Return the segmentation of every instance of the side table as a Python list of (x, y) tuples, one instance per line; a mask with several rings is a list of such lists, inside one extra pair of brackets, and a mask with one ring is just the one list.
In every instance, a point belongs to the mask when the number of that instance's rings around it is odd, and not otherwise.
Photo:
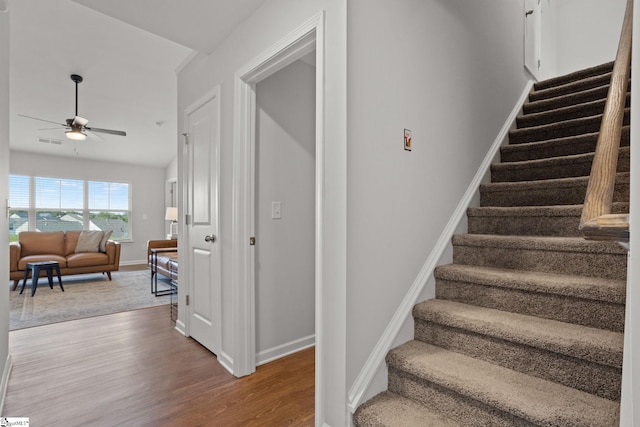
[(47, 274), (48, 282), (51, 289), (53, 289), (53, 269), (55, 269), (57, 275), (59, 286), (64, 293), (64, 289), (62, 284), (59, 263), (56, 261), (43, 261), (41, 262), (35, 262), (27, 263), (23, 280), (23, 284), (20, 293), (21, 294), (23, 293), (30, 270), (32, 273), (32, 291), (31, 296), (34, 296), (37, 288), (40, 271), (45, 270)]

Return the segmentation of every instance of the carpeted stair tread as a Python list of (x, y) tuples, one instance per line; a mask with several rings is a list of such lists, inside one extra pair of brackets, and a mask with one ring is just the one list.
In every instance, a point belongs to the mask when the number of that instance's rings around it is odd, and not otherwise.
[[(505, 423), (501, 425), (529, 425), (579, 427), (589, 426), (594, 427), (617, 426), (619, 418), (619, 404), (590, 394), (460, 354), (414, 340), (392, 350), (387, 357), (391, 370), (390, 384), (392, 388), (403, 388), (418, 399), (422, 397), (428, 399), (428, 393), (404, 387), (403, 381), (398, 381), (392, 376), (398, 371), (415, 378), (426, 387), (434, 385), (447, 390), (458, 395), (458, 408), (455, 415), (461, 418), (465, 417), (465, 406), (472, 406), (476, 402), (488, 406), (490, 411), (502, 411), (516, 418), (512, 424)], [(472, 412), (467, 419), (457, 419), (467, 425), (495, 425), (476, 421)]]
[[(543, 141), (553, 139), (579, 135), (587, 133), (598, 132), (602, 121), (602, 114), (593, 116), (567, 120), (554, 123), (513, 130), (509, 132), (509, 144), (515, 144)], [(629, 125), (630, 117), (630, 109), (626, 107), (624, 115), (623, 125)]]
[[(467, 209), (468, 227), (468, 233), (475, 234), (520, 235), (538, 235), (572, 237), (582, 236), (579, 225), (584, 205), (558, 205), (556, 206), (527, 206), (505, 207), (483, 207), (471, 208)], [(618, 202), (612, 205), (612, 213), (629, 213), (629, 204)]]
[[(571, 178), (563, 178), (532, 181), (504, 182), (484, 184), (480, 186), (481, 200), (481, 206), (531, 206), (580, 204), (584, 202), (589, 177), (573, 177)], [(616, 181), (613, 202), (629, 202), (629, 191), (630, 173), (623, 172), (616, 174)]]
[(597, 87), (574, 93), (537, 101), (527, 101), (523, 106), (523, 114), (528, 114), (539, 113), (567, 106), (604, 99), (608, 96), (609, 84)]
[(534, 83), (534, 89), (537, 90), (547, 89), (551, 87), (563, 85), (590, 77), (604, 74), (611, 73), (613, 69), (614, 62), (613, 61), (573, 72)]
[(530, 93), (529, 98), (530, 101), (536, 101), (553, 98), (565, 95), (579, 92), (610, 84), (611, 78), (611, 73), (606, 73), (582, 79), (564, 84), (534, 91)]
[[(625, 307), (624, 302), (626, 281), (621, 279), (606, 279), (575, 275), (545, 273), (470, 265), (451, 264), (438, 267), (434, 273), (436, 280), (435, 298), (523, 314), (617, 332), (622, 332), (624, 328)], [(619, 395), (619, 388), (608, 387), (606, 397)]]
[(626, 279), (626, 251), (615, 242), (599, 241), (588, 241), (582, 238), (574, 237), (517, 236), (467, 234), (463, 235), (455, 235), (452, 240), (453, 246), (453, 263), (471, 265), (559, 274), (570, 274), (617, 279)]
[[(527, 181), (574, 177), (589, 176), (591, 172), (591, 166), (593, 162), (594, 153), (585, 153), (558, 157), (494, 164), (491, 166), (492, 182), (523, 181)], [(630, 147), (620, 147), (618, 158), (618, 172), (630, 172)]]
[(495, 338), (529, 346), (568, 356), (618, 368), (622, 367), (623, 334), (615, 332), (526, 315), (470, 305), (452, 301), (433, 299), (421, 302), (414, 307), (413, 314), (415, 318), (477, 333)]
[[(501, 162), (509, 162), (539, 159), (594, 152), (598, 137), (598, 132), (594, 132), (586, 134), (566, 137), (544, 141), (507, 145), (501, 146)], [(630, 126), (623, 127), (620, 145), (622, 147), (630, 145)]]
[(572, 275), (566, 275), (506, 269), (469, 265), (448, 264), (436, 268), (434, 274), (437, 279), (456, 281), (472, 282), (484, 285), (532, 292), (552, 294), (621, 304), (625, 304), (626, 286), (626, 280), (611, 279)]
[(379, 394), (363, 405), (359, 407), (354, 416), (355, 427), (383, 427), (416, 426), (460, 427), (461, 425), (446, 417), (440, 413), (425, 406), (415, 401), (394, 393), (387, 391)]
[[(526, 114), (519, 116), (516, 120), (517, 128), (523, 128), (543, 125), (557, 122), (603, 114), (607, 98), (578, 104), (572, 104), (568, 106), (561, 106), (555, 109), (542, 112)], [(629, 108), (631, 99), (630, 93), (628, 93), (626, 99), (626, 107)]]

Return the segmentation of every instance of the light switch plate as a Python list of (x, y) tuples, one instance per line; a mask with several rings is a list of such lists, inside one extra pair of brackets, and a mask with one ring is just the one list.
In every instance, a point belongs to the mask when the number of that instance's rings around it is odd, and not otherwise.
[(271, 218), (274, 219), (282, 219), (281, 202), (279, 201), (273, 201), (272, 204)]

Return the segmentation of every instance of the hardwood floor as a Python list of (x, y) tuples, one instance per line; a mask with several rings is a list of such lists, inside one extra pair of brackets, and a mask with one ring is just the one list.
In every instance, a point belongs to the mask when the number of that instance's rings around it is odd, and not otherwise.
[(9, 333), (9, 346), (13, 364), (2, 416), (30, 417), (30, 424), (36, 426), (314, 426), (314, 349), (309, 349), (259, 367), (254, 375), (236, 379), (225, 370), (211, 353), (194, 341), (179, 334), (170, 320), (167, 305), (14, 331)]

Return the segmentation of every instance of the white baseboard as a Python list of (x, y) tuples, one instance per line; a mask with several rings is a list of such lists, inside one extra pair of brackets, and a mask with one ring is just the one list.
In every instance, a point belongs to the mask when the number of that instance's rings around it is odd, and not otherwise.
[(2, 378), (0, 384), (0, 414), (4, 414), (4, 405), (7, 389), (8, 387), (8, 383), (12, 368), (12, 359), (11, 354), (8, 354), (3, 371)]
[(186, 331), (186, 325), (182, 321), (178, 319), (176, 322), (175, 330), (179, 332), (181, 334), (186, 337), (187, 336)]
[(310, 335), (305, 337), (259, 352), (256, 356), (256, 366), (258, 366), (278, 359), (297, 352), (306, 349), (315, 345), (315, 335)]
[(233, 369), (233, 360), (228, 354), (223, 351), (220, 351), (220, 354), (216, 356), (218, 361), (229, 373), (234, 374)]
[[(432, 275), (439, 260), (446, 251), (459, 224), (464, 221), (467, 209), (471, 204), (478, 191), (480, 185), (487, 174), (494, 159), (498, 153), (500, 147), (508, 138), (508, 132), (512, 127), (526, 100), (533, 85), (533, 81), (529, 81), (525, 87), (520, 97), (486, 155), (483, 161), (430, 254), (383, 333), (348, 392), (347, 399), (347, 408), (352, 415), (361, 403), (380, 367), (385, 361), (386, 355), (391, 348), (404, 323), (412, 314), (412, 310)], [(376, 390), (380, 392), (384, 390)]]
[(148, 262), (143, 259), (143, 260), (124, 261), (122, 261), (118, 264), (121, 266), (141, 265), (147, 265)]

